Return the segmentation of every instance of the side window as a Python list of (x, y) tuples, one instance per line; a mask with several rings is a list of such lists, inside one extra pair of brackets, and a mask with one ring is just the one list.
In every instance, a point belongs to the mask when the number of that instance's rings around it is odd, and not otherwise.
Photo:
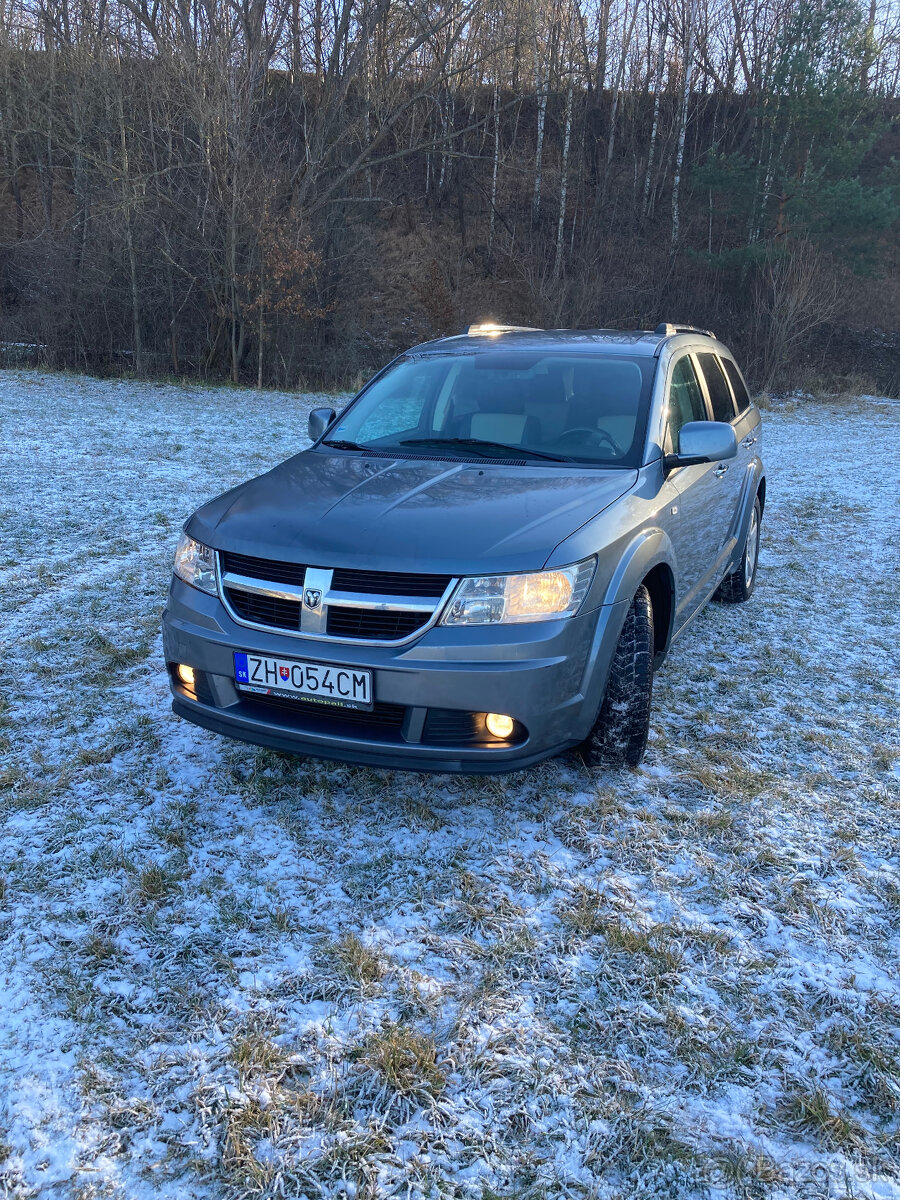
[(678, 435), (683, 425), (692, 421), (700, 421), (708, 419), (704, 399), (690, 357), (686, 355), (675, 364), (669, 388), (668, 419), (669, 437), (672, 449), (677, 451), (678, 443)]
[(711, 402), (714, 420), (722, 422), (730, 422), (734, 419), (735, 411), (729, 386), (717, 356), (711, 353), (702, 353), (697, 356), (706, 381), (707, 387)]
[(750, 406), (751, 402), (747, 389), (734, 362), (726, 358), (722, 360), (731, 383), (737, 404), (738, 412), (742, 413)]

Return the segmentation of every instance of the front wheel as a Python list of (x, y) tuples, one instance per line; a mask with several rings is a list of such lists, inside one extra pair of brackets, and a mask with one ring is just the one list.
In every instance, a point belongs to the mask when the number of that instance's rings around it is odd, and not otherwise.
[(635, 595), (627, 615), (614, 653), (604, 698), (595, 726), (580, 748), (587, 764), (619, 768), (638, 766), (644, 754), (648, 738), (652, 695), (654, 634), (653, 611), (648, 589), (642, 585)]
[(740, 603), (749, 599), (755, 586), (760, 542), (761, 524), (761, 507), (758, 495), (755, 499), (744, 547), (737, 569), (723, 579), (713, 598), (718, 601), (729, 603)]

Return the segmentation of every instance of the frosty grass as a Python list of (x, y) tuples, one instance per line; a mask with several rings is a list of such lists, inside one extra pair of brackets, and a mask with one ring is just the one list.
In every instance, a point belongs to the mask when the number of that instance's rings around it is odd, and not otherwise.
[(650, 749), (640, 772), (591, 773), (573, 755), (512, 776), (484, 779), (381, 772), (294, 758), (218, 738), (172, 716), (158, 629), (180, 522), (202, 501), (303, 447), (307, 413), (322, 397), (144, 384), (0, 371), (2, 637), (0, 919), (0, 1195), (14, 1197), (489, 1197), (900, 1196), (900, 733), (897, 726), (900, 623), (900, 403), (877, 399), (788, 405), (764, 418), (769, 487), (758, 591), (747, 607), (710, 606), (678, 642), (657, 681)]

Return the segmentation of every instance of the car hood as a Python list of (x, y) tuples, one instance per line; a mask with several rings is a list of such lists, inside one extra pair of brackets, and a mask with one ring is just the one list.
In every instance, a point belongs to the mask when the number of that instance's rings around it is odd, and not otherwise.
[(186, 528), (190, 535), (219, 550), (309, 565), (460, 574), (530, 570), (542, 567), (557, 544), (627, 491), (637, 480), (637, 472), (629, 469), (591, 469), (568, 464), (516, 465), (401, 459), (305, 451), (212, 501), (197, 511)]

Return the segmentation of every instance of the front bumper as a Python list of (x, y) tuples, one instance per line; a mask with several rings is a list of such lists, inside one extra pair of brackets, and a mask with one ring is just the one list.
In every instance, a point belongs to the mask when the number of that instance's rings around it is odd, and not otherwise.
[[(525, 767), (579, 743), (591, 729), (601, 701), (610, 662), (628, 605), (604, 606), (569, 619), (508, 626), (434, 627), (409, 644), (393, 648), (371, 643), (350, 644), (249, 628), (234, 622), (220, 600), (174, 578), (162, 624), (166, 663), (192, 666), (198, 679), (194, 689), (188, 689), (171, 673), (174, 712), (192, 722), (225, 735), (290, 752), (385, 768), (474, 773), (502, 772)], [(373, 670), (376, 710), (372, 715), (311, 709), (294, 701), (268, 702), (235, 689), (232, 653), (237, 650)], [(509, 742), (470, 737), (465, 716), (488, 712), (505, 713), (515, 718), (518, 727)]]

